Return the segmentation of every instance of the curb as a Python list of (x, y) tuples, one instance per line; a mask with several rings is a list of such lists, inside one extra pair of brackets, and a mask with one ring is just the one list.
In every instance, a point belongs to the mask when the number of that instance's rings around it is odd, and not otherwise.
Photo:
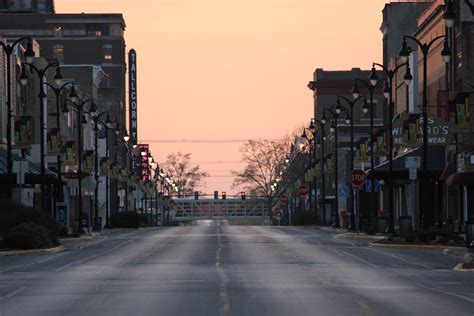
[(474, 272), (474, 268), (464, 268), (464, 264), (466, 263), (460, 263), (456, 265), (456, 266), (452, 269), (456, 271), (467, 272)]
[(352, 235), (344, 236), (344, 234), (338, 234), (340, 235), (335, 235), (334, 238), (339, 239), (359, 240), (381, 240), (385, 238), (385, 236), (381, 236), (365, 235), (356, 235), (350, 236)]
[(56, 253), (61, 252), (66, 250), (64, 246), (60, 244), (60, 246), (50, 248), (42, 249), (21, 250), (4, 251), (0, 251), (0, 256), (10, 256), (25, 255), (43, 253)]
[(368, 247), (375, 248), (388, 248), (409, 249), (435, 249), (439, 250), (444, 249), (463, 249), (463, 247), (448, 246), (438, 245), (416, 245), (396, 244), (384, 244), (373, 242), (371, 242), (368, 246)]
[(97, 236), (83, 236), (85, 237), (81, 237), (65, 238), (61, 238), (58, 240), (62, 243), (75, 242), (77, 241), (90, 240), (97, 238)]

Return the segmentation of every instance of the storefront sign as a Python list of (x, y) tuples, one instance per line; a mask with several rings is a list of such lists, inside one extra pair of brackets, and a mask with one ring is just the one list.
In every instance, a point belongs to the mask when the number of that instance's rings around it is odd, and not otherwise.
[(147, 144), (140, 144), (139, 143), (140, 153), (144, 153), (146, 154), (141, 154), (139, 159), (141, 159), (141, 175), (140, 179), (145, 182), (149, 180), (149, 173), (150, 175), (149, 166), (148, 156), (149, 152), (149, 145)]
[(137, 144), (137, 87), (137, 55), (135, 50), (131, 49), (129, 52), (129, 118), (130, 140), (130, 145)]
[(15, 148), (30, 148), (33, 142), (33, 118), (30, 116), (16, 116), (15, 119), (15, 127), (14, 136)]
[[(393, 138), (394, 146), (413, 147), (421, 146), (423, 139), (423, 121), (419, 114), (410, 114), (402, 113), (393, 121)], [(447, 145), (449, 141), (448, 137), (449, 135), (449, 124), (435, 117), (428, 117), (428, 140), (430, 145)]]

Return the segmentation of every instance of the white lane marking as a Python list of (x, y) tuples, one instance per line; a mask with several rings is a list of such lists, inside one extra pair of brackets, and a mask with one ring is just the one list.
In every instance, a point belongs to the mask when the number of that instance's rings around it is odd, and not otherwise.
[(183, 284), (190, 283), (204, 283), (204, 280), (172, 280), (171, 283), (185, 283)]
[(415, 283), (416, 286), (427, 289), (437, 292), (456, 297), (471, 303), (474, 303), (474, 299), (471, 298), (464, 295), (459, 294), (442, 290), (440, 289), (435, 288), (420, 284), (421, 283)]
[(430, 266), (419, 263), (415, 261), (406, 259), (400, 256), (399, 256), (372, 248), (365, 248), (372, 251), (395, 258), (399, 259), (399, 260), (426, 268), (432, 270), (434, 270), (434, 268)]
[(10, 298), (19, 293), (25, 290), (26, 288), (27, 287), (22, 287), (2, 297), (0, 297), (0, 301), (2, 301), (6, 299)]
[(92, 245), (94, 245), (101, 242), (105, 241), (107, 239), (101, 239), (97, 240), (93, 242), (80, 246), (79, 249), (83, 249), (88, 247)]
[(328, 247), (328, 250), (332, 251), (339, 254), (346, 255), (355, 259), (370, 266), (375, 268), (379, 268), (379, 266), (375, 264), (369, 262), (357, 256), (353, 255), (341, 250), (336, 250)]
[(126, 244), (131, 242), (135, 240), (132, 240), (134, 239), (126, 241), (122, 243), (121, 243), (115, 247), (106, 251), (100, 253), (75, 261), (69, 263), (56, 269), (57, 272), (59, 272), (73, 265), (92, 259), (109, 253), (125, 245)]
[(226, 285), (228, 281), (224, 271), (220, 264), (220, 259), (223, 246), (221, 238), (221, 234), (219, 232), (219, 226), (217, 226), (216, 229), (218, 248), (216, 251), (216, 261), (215, 266), (219, 276), (219, 285), (221, 302), (222, 306), (220, 309), (220, 315), (228, 315), (231, 309), (229, 297), (227, 291), (227, 287)]

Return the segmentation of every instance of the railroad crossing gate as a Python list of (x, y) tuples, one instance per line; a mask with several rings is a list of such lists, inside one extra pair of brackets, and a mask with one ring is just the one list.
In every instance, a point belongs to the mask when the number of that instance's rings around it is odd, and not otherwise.
[(262, 198), (256, 198), (252, 199), (248, 198), (244, 200), (240, 199), (228, 199), (224, 200), (206, 199), (201, 199), (197, 200), (193, 199), (181, 199), (173, 199), (176, 209), (174, 219), (180, 221), (207, 219), (220, 219), (243, 218), (262, 218), (269, 217), (270, 212), (268, 199)]

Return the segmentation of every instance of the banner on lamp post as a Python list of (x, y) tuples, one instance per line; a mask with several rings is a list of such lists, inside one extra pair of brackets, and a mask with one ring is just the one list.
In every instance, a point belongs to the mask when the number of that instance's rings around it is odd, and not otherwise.
[(14, 133), (14, 148), (30, 148), (33, 142), (33, 118), (30, 116), (15, 116)]
[(66, 166), (72, 166), (76, 165), (76, 149), (75, 142), (73, 141), (68, 141), (63, 148), (62, 157), (63, 165)]
[(50, 128), (49, 130), (48, 128), (47, 139), (47, 155), (57, 156), (61, 154), (62, 148), (62, 142), (61, 138), (60, 129), (58, 128)]

